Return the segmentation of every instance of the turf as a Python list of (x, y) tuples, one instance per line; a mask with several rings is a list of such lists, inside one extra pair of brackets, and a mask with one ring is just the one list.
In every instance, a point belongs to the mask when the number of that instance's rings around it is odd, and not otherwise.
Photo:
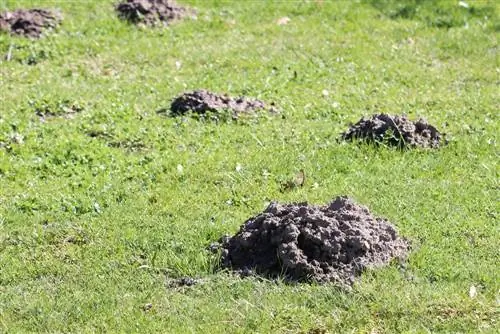
[[(117, 19), (111, 1), (39, 1), (38, 5), (60, 8), (65, 20), (58, 31), (36, 41), (0, 34), (0, 332), (15, 332), (324, 333), (355, 333), (498, 332), (499, 301), (498, 156), (499, 65), (498, 46), (500, 5), (495, 1), (467, 1), (468, 8), (455, 2), (405, 1), (183, 1), (198, 10), (198, 19), (182, 21), (166, 29), (140, 29)], [(247, 218), (263, 210), (269, 201), (308, 201), (320, 205), (341, 194), (350, 196), (392, 222), (413, 245), (408, 262), (365, 273), (349, 292), (330, 285), (295, 285), (255, 278), (242, 279), (217, 270), (216, 259), (206, 248), (224, 234), (233, 234)], [(362, 116), (382, 112), (424, 117), (448, 136), (449, 144), (437, 150), (403, 150), (337, 141), (341, 133)], [(259, 98), (279, 105), (280, 115), (238, 120), (204, 120), (187, 116), (174, 118), (157, 112), (183, 91), (200, 88)], [(306, 178), (304, 186), (283, 191), (281, 185), (303, 168)], [(199, 285), (171, 288), (168, 282), (183, 275), (201, 279)], [(0, 10), (35, 6), (36, 2), (0, 0)], [(278, 18), (290, 17), (288, 25), (276, 25)], [(477, 296), (468, 294), (471, 286), (476, 287)]]

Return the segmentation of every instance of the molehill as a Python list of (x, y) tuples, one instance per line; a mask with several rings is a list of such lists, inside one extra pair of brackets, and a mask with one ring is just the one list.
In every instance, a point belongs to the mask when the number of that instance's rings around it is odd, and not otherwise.
[(183, 7), (179, 5), (174, 1), (170, 0), (127, 0), (117, 4), (116, 9), (119, 17), (135, 24), (141, 24), (149, 26), (166, 25), (170, 24), (173, 21), (181, 19), (190, 16), (194, 18), (195, 14), (194, 10)]
[(290, 281), (307, 282), (333, 282), (345, 286), (351, 285), (362, 271), (367, 268), (374, 268), (386, 265), (393, 259), (405, 259), (409, 248), (408, 241), (399, 237), (394, 226), (384, 219), (372, 216), (368, 208), (357, 204), (349, 197), (338, 197), (326, 206), (314, 206), (303, 203), (282, 204), (272, 203), (261, 213), (247, 220), (241, 227), (238, 233), (232, 237), (221, 238), (221, 267), (232, 269), (241, 274), (254, 273), (272, 278), (281, 276)]
[(429, 124), (424, 120), (412, 121), (404, 116), (394, 116), (386, 114), (377, 114), (367, 118), (363, 118), (355, 124), (351, 125), (349, 129), (342, 135), (342, 139), (350, 141), (350, 140), (359, 139), (374, 143), (380, 144), (381, 143), (402, 148), (412, 148), (416, 147), (433, 148), (438, 148), (443, 142), (440, 132), (433, 126)]
[(243, 97), (234, 98), (229, 96), (213, 93), (206, 90), (195, 90), (195, 91), (184, 93), (173, 100), (170, 107), (172, 115), (181, 115), (190, 112), (200, 114), (215, 113), (227, 110), (231, 112), (233, 117), (236, 117), (241, 114), (250, 114), (260, 110), (268, 110), (271, 112), (276, 112), (273, 106), (269, 107), (262, 101), (260, 100)]
[(12, 12), (5, 12), (0, 14), (0, 30), (7, 31), (12, 34), (34, 38), (40, 38), (44, 30), (56, 28), (58, 26), (62, 19), (61, 15), (57, 12), (46, 9), (27, 9), (29, 10), (19, 9)]

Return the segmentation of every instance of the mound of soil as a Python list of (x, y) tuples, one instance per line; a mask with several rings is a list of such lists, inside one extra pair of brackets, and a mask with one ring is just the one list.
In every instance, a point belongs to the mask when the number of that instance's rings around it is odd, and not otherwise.
[(423, 147), (438, 148), (442, 141), (442, 137), (439, 131), (433, 126), (427, 123), (425, 120), (421, 119), (415, 122), (410, 120), (404, 116), (394, 116), (386, 114), (377, 114), (369, 118), (363, 118), (358, 122), (350, 127), (341, 137), (345, 140), (362, 139), (369, 142), (382, 143), (402, 148), (407, 147)]
[(32, 9), (26, 10), (20, 9), (12, 12), (5, 12), (0, 14), (0, 30), (9, 31), (13, 34), (34, 38), (39, 38), (45, 29), (49, 29), (56, 28), (61, 21), (61, 17), (59, 13), (45, 9)]
[(116, 6), (116, 9), (120, 18), (125, 19), (134, 24), (142, 24), (150, 26), (161, 25), (168, 25), (171, 21), (181, 19), (187, 16), (194, 16), (194, 11), (178, 5), (173, 0), (127, 0), (120, 3)]
[(198, 90), (185, 93), (174, 99), (170, 108), (173, 115), (181, 115), (189, 112), (193, 112), (199, 114), (214, 113), (226, 110), (230, 110), (236, 118), (239, 114), (246, 113), (252, 113), (256, 111), (268, 109), (271, 111), (275, 111), (274, 107), (268, 108), (263, 101), (244, 97), (233, 98), (226, 95), (220, 95), (204, 90)]
[(392, 258), (405, 258), (409, 248), (408, 242), (398, 237), (396, 230), (388, 221), (372, 216), (367, 208), (357, 204), (347, 197), (338, 197), (327, 206), (311, 206), (306, 203), (283, 204), (273, 203), (262, 213), (246, 221), (237, 234), (229, 238), (223, 238), (221, 246), (222, 250), (221, 265), (244, 274), (254, 271), (259, 274), (271, 277), (282, 275), (288, 280), (303, 282), (335, 282), (341, 285), (349, 285), (354, 282), (354, 278), (366, 268), (377, 267), (388, 264)]

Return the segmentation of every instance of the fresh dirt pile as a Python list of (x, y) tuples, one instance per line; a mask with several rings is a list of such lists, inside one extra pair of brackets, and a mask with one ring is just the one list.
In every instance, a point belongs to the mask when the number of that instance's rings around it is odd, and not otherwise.
[(272, 277), (284, 275), (287, 280), (297, 281), (335, 282), (343, 285), (350, 285), (363, 270), (388, 264), (392, 258), (404, 258), (410, 246), (407, 241), (398, 237), (396, 230), (388, 221), (372, 216), (367, 208), (357, 204), (347, 197), (338, 197), (327, 206), (311, 206), (306, 203), (283, 204), (273, 203), (262, 213), (246, 221), (237, 234), (232, 237), (222, 239), (222, 252), (221, 263), (223, 267), (231, 268), (243, 274), (254, 271), (259, 274)]
[(433, 126), (421, 119), (415, 122), (411, 121), (406, 116), (394, 116), (386, 114), (377, 114), (369, 118), (363, 118), (358, 122), (350, 127), (341, 137), (345, 140), (362, 139), (369, 142), (382, 143), (402, 148), (411, 147), (438, 148), (442, 141), (442, 137), (439, 131)]
[(45, 29), (52, 29), (57, 27), (61, 20), (61, 17), (59, 13), (45, 9), (32, 9), (26, 10), (20, 9), (12, 12), (5, 12), (0, 14), (0, 30), (9, 31), (13, 34), (34, 38), (39, 38)]
[(116, 9), (120, 18), (125, 19), (134, 24), (142, 24), (150, 26), (161, 25), (167, 25), (172, 21), (181, 19), (187, 16), (194, 16), (194, 11), (178, 5), (175, 1), (169, 0), (127, 0), (120, 3), (116, 6)]
[(199, 114), (218, 113), (226, 110), (231, 112), (233, 117), (236, 117), (240, 114), (250, 114), (256, 111), (268, 109), (270, 111), (274, 112), (276, 111), (273, 106), (269, 107), (261, 100), (251, 99), (244, 97), (233, 98), (226, 95), (220, 95), (204, 90), (197, 90), (195, 91), (185, 93), (174, 99), (170, 108), (173, 115), (181, 115), (190, 112)]

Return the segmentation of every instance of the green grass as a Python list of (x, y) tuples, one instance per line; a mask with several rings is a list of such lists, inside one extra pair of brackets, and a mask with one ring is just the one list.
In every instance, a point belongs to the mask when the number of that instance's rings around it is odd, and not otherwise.
[[(395, 1), (185, 1), (198, 9), (198, 19), (180, 22), (167, 29), (140, 29), (117, 20), (110, 1), (0, 1), (0, 10), (38, 5), (61, 8), (65, 20), (58, 31), (36, 42), (0, 34), (0, 323), (0, 333), (28, 332), (311, 333), (357, 333), (498, 332), (499, 309), (498, 150), (497, 146), (499, 98), (499, 2), (468, 1), (469, 9), (457, 6), (457, 2)], [(217, 272), (213, 257), (205, 248), (224, 234), (233, 234), (248, 217), (261, 211), (270, 200), (324, 203), (341, 194), (350, 195), (396, 225), (400, 233), (412, 241), (413, 249), (405, 267), (392, 266), (364, 274), (349, 293), (328, 285), (295, 285), (234, 277), (226, 272)], [(447, 135), (451, 143), (441, 149), (404, 151), (338, 142), (338, 135), (361, 116), (380, 112), (405, 113), (413, 118), (424, 117)], [(181, 92), (199, 88), (274, 101), (281, 109), (281, 116), (219, 122), (167, 117), (156, 113)], [(306, 186), (282, 193), (279, 185), (302, 168), (307, 175)], [(187, 288), (168, 288), (169, 279), (184, 276), (200, 277), (202, 284)], [(67, 107), (79, 105), (72, 117), (61, 117)], [(279, 26), (275, 21), (284, 15), (291, 18), (289, 25)], [(469, 298), (470, 285), (477, 287), (477, 297)], [(11, 48), (11, 61), (4, 59)]]

